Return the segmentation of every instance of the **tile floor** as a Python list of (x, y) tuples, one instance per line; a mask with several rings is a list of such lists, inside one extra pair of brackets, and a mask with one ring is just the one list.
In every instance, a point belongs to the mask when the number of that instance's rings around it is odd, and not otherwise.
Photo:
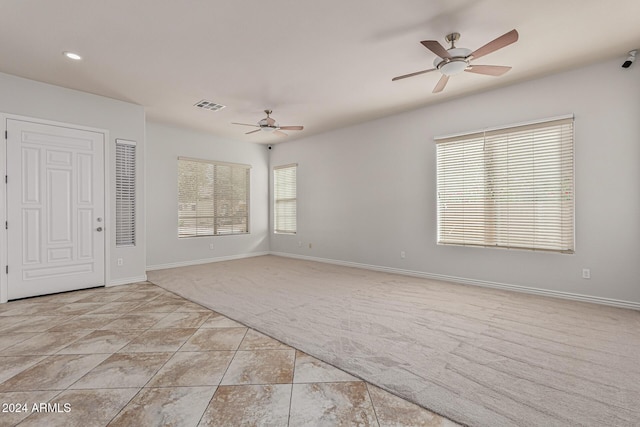
[(452, 422), (395, 396), (226, 317), (145, 282), (133, 285), (86, 290), (15, 301), (0, 305), (0, 426), (217, 426), (455, 426)]

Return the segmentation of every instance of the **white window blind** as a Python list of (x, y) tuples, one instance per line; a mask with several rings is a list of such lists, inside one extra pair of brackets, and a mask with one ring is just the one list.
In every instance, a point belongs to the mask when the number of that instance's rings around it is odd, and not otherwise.
[(457, 136), (437, 139), (438, 243), (543, 250), (572, 253), (574, 249), (574, 158), (573, 117)]
[(178, 162), (178, 237), (191, 237), (249, 233), (249, 200), (250, 166), (245, 165), (179, 157)]
[(280, 166), (274, 168), (274, 229), (275, 233), (284, 233), (295, 234), (297, 231), (297, 191), (296, 187), (297, 183), (297, 164), (292, 164), (288, 165)]
[(116, 146), (116, 246), (134, 246), (136, 243), (136, 224), (135, 220), (136, 206), (136, 142), (118, 139), (117, 138)]

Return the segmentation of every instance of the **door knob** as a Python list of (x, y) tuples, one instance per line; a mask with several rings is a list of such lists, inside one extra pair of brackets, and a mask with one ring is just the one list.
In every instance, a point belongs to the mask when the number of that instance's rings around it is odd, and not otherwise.
[(102, 227), (98, 227), (97, 226), (96, 231), (100, 232), (104, 229)]

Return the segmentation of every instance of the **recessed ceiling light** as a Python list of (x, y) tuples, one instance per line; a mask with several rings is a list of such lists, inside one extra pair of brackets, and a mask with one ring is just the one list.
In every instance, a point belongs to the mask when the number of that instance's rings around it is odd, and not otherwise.
[(72, 52), (66, 51), (62, 53), (64, 54), (63, 55), (68, 58), (74, 60), (81, 60), (82, 58), (79, 54)]

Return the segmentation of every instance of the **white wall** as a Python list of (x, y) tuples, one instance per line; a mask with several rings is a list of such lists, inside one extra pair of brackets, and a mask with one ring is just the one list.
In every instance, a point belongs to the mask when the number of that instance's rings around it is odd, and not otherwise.
[[(147, 158), (146, 175), (147, 213), (147, 265), (149, 269), (163, 268), (254, 255), (267, 252), (269, 248), (268, 233), (268, 151), (266, 146), (247, 142), (224, 140), (211, 135), (155, 123), (147, 122)], [(252, 165), (250, 180), (250, 233), (243, 235), (212, 236), (192, 238), (177, 238), (177, 159), (180, 156)], [(210, 243), (215, 246), (210, 250)]]
[[(300, 140), (278, 144), (271, 152), (270, 166), (298, 162), (298, 232), (297, 236), (271, 235), (270, 248), (274, 252), (352, 262), (457, 278), (471, 282), (482, 281), (640, 303), (640, 66), (622, 69), (616, 60), (454, 100)], [(572, 255), (514, 250), (446, 246), (436, 246), (436, 166), (434, 136), (569, 114), (575, 113), (576, 162), (576, 252)], [(581, 268), (590, 268), (592, 279), (581, 278)], [(400, 251), (406, 251), (406, 259), (400, 259)], [(425, 97), (434, 96), (425, 89)]]
[[(90, 94), (0, 73), (0, 113), (23, 116), (106, 130), (110, 139), (105, 142), (105, 150), (109, 180), (108, 185), (109, 190), (105, 196), (110, 207), (108, 222), (106, 226), (108, 249), (111, 257), (105, 261), (109, 284), (119, 284), (145, 280), (145, 230), (144, 193), (145, 117), (144, 108), (140, 106)], [(115, 142), (116, 138), (137, 141), (137, 203), (136, 207), (137, 235), (137, 246), (127, 248), (115, 248)], [(123, 266), (117, 266), (117, 258), (123, 258)], [(3, 130), (6, 123), (2, 123)]]

